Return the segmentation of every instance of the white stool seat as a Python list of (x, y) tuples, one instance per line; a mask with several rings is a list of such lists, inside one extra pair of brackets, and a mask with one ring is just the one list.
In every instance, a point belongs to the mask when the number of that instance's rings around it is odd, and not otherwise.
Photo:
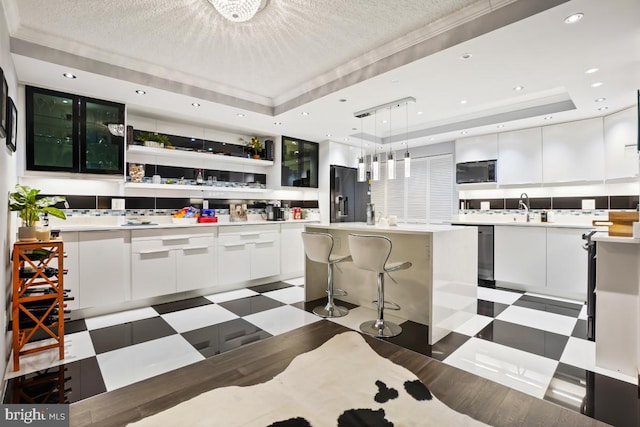
[(345, 316), (348, 312), (347, 308), (340, 306), (334, 304), (333, 296), (344, 296), (348, 294), (345, 291), (337, 289), (333, 290), (333, 266), (338, 263), (352, 259), (350, 255), (340, 255), (332, 252), (334, 244), (332, 236), (328, 233), (308, 232), (303, 232), (302, 237), (306, 256), (312, 261), (327, 264), (327, 304), (324, 306), (318, 306), (313, 309), (313, 313), (324, 318), (332, 318)]
[(392, 337), (398, 335), (402, 332), (402, 328), (398, 325), (384, 319), (384, 311), (385, 307), (397, 310), (401, 308), (396, 304), (384, 300), (384, 274), (410, 268), (413, 263), (406, 261), (387, 263), (392, 250), (392, 245), (391, 240), (383, 236), (351, 234), (348, 236), (349, 242), (349, 246), (353, 262), (356, 267), (377, 273), (377, 284), (378, 298), (377, 302), (378, 316), (376, 320), (364, 322), (360, 326), (360, 330), (367, 334), (378, 337)]

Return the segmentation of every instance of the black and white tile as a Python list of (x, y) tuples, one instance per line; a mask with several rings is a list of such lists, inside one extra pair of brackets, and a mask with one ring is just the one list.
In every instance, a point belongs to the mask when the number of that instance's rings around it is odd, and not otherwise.
[[(55, 350), (32, 354), (22, 358), (20, 372), (7, 371), (8, 382), (5, 403), (16, 402), (38, 389), (34, 384), (50, 384), (54, 387), (59, 376), (64, 375), (66, 393), (51, 393), (51, 401), (75, 402), (103, 392), (114, 390), (139, 381), (314, 322), (331, 321), (356, 330), (362, 322), (376, 317), (375, 305), (359, 306), (345, 302), (338, 302), (350, 310), (346, 317), (324, 320), (310, 313), (316, 305), (325, 305), (323, 300), (304, 302), (304, 279), (289, 280), (69, 322), (65, 327), (65, 360), (58, 360)], [(635, 426), (640, 424), (640, 403), (636, 379), (595, 366), (595, 343), (586, 340), (586, 307), (580, 302), (508, 290), (479, 287), (477, 314), (434, 345), (427, 345), (428, 327), (387, 314), (386, 318), (401, 324), (404, 333), (388, 341), (541, 399), (547, 400), (617, 426)], [(46, 340), (32, 342), (29, 346), (46, 346)]]

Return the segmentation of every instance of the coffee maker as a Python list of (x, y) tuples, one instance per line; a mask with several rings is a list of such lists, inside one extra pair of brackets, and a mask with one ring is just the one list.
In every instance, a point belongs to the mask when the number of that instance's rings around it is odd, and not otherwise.
[(269, 221), (283, 221), (284, 219), (284, 212), (282, 208), (278, 206), (272, 205), (271, 204), (266, 206), (266, 210), (267, 218), (265, 218)]

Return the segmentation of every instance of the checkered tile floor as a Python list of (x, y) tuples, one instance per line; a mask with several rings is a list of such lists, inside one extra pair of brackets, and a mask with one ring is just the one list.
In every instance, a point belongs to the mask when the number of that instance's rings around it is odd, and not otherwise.
[[(62, 376), (65, 380), (66, 395), (52, 396), (50, 401), (78, 401), (103, 392), (110, 391), (218, 354), (322, 319), (309, 312), (322, 302), (304, 303), (303, 278), (168, 303), (108, 315), (69, 322), (65, 326), (65, 359), (59, 362), (55, 350), (37, 353), (21, 358), (21, 371), (12, 373), (10, 365), (5, 377), (9, 379), (4, 403), (17, 402), (42, 391), (43, 380), (55, 384)], [(586, 310), (583, 303), (500, 289), (478, 288), (478, 314), (433, 346), (426, 345), (427, 326), (386, 316), (402, 325), (403, 333), (389, 341), (536, 397), (547, 400), (617, 426), (640, 426), (640, 403), (636, 379), (595, 367), (595, 343), (586, 340)], [(330, 320), (356, 330), (361, 322), (375, 318), (375, 308), (342, 303), (351, 310), (347, 316)], [(29, 344), (36, 346), (45, 344), (46, 340)]]

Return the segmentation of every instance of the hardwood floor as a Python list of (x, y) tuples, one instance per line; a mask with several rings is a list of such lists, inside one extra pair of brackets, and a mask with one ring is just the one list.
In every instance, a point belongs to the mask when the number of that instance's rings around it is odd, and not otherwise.
[[(108, 393), (101, 394), (70, 405), (70, 426), (122, 426), (166, 409), (209, 390), (230, 385), (247, 386), (267, 381), (284, 370), (296, 355), (313, 350), (335, 335), (350, 330), (332, 322), (323, 320), (255, 343)], [(605, 425), (593, 419), (546, 401), (538, 399), (442, 363), (438, 361), (379, 339), (366, 337), (367, 342), (377, 353), (410, 370), (423, 381), (437, 398), (452, 408), (488, 424), (496, 426), (533, 425), (576, 427)]]

